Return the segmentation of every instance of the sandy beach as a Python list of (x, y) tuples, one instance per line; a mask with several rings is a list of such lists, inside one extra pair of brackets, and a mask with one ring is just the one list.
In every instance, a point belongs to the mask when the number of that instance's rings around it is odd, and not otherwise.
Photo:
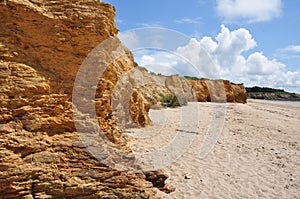
[[(279, 102), (256, 100), (248, 100), (248, 104), (239, 104), (191, 103), (187, 106), (173, 109), (151, 110), (150, 114), (153, 121), (153, 125), (143, 128), (127, 129), (128, 134), (138, 139), (129, 144), (136, 154), (151, 154), (140, 162), (152, 161), (151, 165), (146, 164), (145, 168), (162, 168), (169, 176), (167, 183), (175, 187), (175, 192), (168, 194), (158, 191), (158, 195), (164, 198), (264, 198), (300, 198), (300, 102)], [(204, 147), (209, 153), (201, 156)], [(207, 149), (207, 145), (213, 145), (212, 150)], [(214, 122), (213, 118), (217, 118)]]

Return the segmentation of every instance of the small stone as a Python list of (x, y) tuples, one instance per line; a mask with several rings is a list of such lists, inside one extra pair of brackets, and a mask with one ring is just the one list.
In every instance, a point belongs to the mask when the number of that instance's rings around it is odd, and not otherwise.
[(174, 186), (167, 184), (161, 189), (160, 190), (168, 194), (174, 192), (176, 189)]
[(191, 174), (185, 174), (184, 179), (191, 179), (192, 178)]

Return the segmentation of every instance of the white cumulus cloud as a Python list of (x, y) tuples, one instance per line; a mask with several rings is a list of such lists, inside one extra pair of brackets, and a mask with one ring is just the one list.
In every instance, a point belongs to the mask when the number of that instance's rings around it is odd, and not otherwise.
[(265, 56), (264, 56), (262, 52), (255, 52), (248, 57), (246, 64), (246, 72), (251, 75), (259, 75), (263, 76), (267, 75), (271, 75), (284, 69), (285, 65), (275, 60), (270, 60)]
[(215, 60), (217, 60), (219, 65), (223, 67), (229, 68), (233, 68), (238, 67), (243, 63), (239, 63), (244, 61), (242, 57), (241, 58), (241, 53), (253, 48), (256, 46), (256, 43), (249, 31), (243, 28), (231, 31), (226, 27), (223, 25), (221, 25), (221, 31), (217, 36), (215, 39), (216, 41), (217, 47), (215, 51), (211, 53), (213, 55)]
[(280, 16), (282, 7), (282, 1), (280, 0), (217, 0), (217, 8), (216, 8), (218, 15), (222, 17), (225, 21), (230, 22), (234, 22), (242, 20), (245, 20), (250, 23), (257, 22), (268, 21), (272, 19), (273, 18)]
[[(270, 59), (261, 52), (254, 52), (246, 56), (244, 54), (250, 50), (253, 50), (257, 45), (252, 35), (247, 29), (241, 28), (235, 30), (231, 30), (224, 25), (221, 25), (220, 33), (215, 37), (206, 36), (199, 39), (192, 38), (185, 44), (172, 51), (163, 51), (163, 48), (159, 51), (145, 52), (147, 51), (135, 52), (136, 61), (142, 66), (146, 67), (151, 71), (168, 75), (175, 74), (195, 76), (199, 77), (216, 79), (220, 78), (229, 80), (236, 83), (245, 83), (246, 86), (263, 86), (279, 88), (283, 88), (289, 91), (300, 93), (300, 70), (296, 71), (286, 71), (286, 65), (274, 59)], [(288, 47), (289, 50), (298, 51), (298, 46)]]

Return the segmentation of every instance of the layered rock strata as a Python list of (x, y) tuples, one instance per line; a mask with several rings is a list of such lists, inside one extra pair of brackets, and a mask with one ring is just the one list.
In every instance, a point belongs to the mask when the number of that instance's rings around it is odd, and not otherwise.
[[(126, 146), (127, 138), (120, 127), (126, 126), (127, 122), (119, 121), (116, 113), (120, 113), (120, 117), (131, 118), (132, 122), (143, 126), (151, 123), (148, 113), (150, 107), (159, 103), (162, 94), (176, 94), (185, 96), (189, 101), (224, 101), (224, 95), (228, 96), (225, 101), (244, 102), (243, 85), (234, 85), (225, 81), (217, 82), (210, 82), (199, 80), (194, 82), (174, 76), (170, 77), (151, 76), (146, 73), (133, 70), (133, 57), (131, 52), (120, 44), (119, 40), (114, 37), (118, 31), (114, 23), (115, 11), (111, 5), (95, 0), (54, 0), (50, 1), (42, 0), (7, 0), (0, 3), (0, 147), (0, 198), (148, 198), (154, 195), (154, 186), (167, 192), (174, 190), (165, 185), (164, 181), (167, 177), (161, 172), (154, 171), (145, 173), (139, 172), (119, 171), (108, 165), (101, 162), (88, 150), (85, 142), (78, 132), (74, 116), (78, 113), (80, 122), (89, 129), (94, 125), (99, 125), (106, 138), (120, 149), (130, 153), (130, 149)], [(87, 56), (91, 58), (100, 54), (104, 57), (107, 62), (94, 58), (89, 64), (95, 65), (95, 69), (103, 64), (105, 66), (99, 79), (92, 75), (100, 71), (81, 70), (81, 66)], [(88, 104), (94, 106), (97, 124), (89, 124), (87, 119), (91, 116), (85, 109)], [(106, 45), (104, 55), (101, 51), (90, 54), (97, 45), (105, 43), (110, 37), (114, 41), (113, 45)], [(74, 94), (84, 102), (79, 104), (71, 100)], [(75, 87), (73, 86), (79, 76), (87, 77)], [(222, 90), (222, 85), (226, 85), (226, 93), (217, 91)], [(90, 98), (84, 98), (89, 91), (93, 92)], [(214, 96), (209, 92), (210, 88), (216, 91)], [(115, 60), (110, 59), (111, 54), (116, 54)]]
[[(146, 180), (146, 175), (141, 172), (119, 171), (103, 163), (90, 154), (78, 133), (74, 125), (72, 97), (73, 85), (80, 66), (92, 49), (118, 32), (114, 22), (115, 10), (111, 5), (94, 0), (64, 0), (60, 1), (32, 0), (10, 0), (0, 3), (0, 140), (0, 198), (148, 198), (154, 195), (153, 183)], [(133, 56), (125, 47), (119, 46), (124, 54), (112, 63), (108, 64), (97, 86), (94, 102), (96, 107), (97, 119), (108, 140), (114, 143), (121, 149), (127, 150), (125, 137), (113, 118), (111, 104), (111, 94), (120, 76), (130, 70), (133, 66)]]
[[(151, 121), (148, 115), (150, 105), (151, 108), (160, 108), (162, 96), (175, 95), (178, 97), (184, 97), (187, 101), (194, 102), (220, 102), (224, 103), (228, 102), (241, 103), (246, 103), (247, 99), (247, 94), (243, 84), (234, 84), (227, 80), (213, 80), (203, 79), (195, 80), (181, 77), (177, 75), (169, 76), (157, 75), (150, 73), (145, 68), (137, 67), (131, 71), (128, 77), (124, 78), (124, 82), (129, 82), (130, 86), (130, 89), (126, 89), (127, 95), (131, 93), (127, 90), (137, 89), (140, 94), (134, 93), (135, 100), (129, 102), (136, 105), (130, 106), (131, 124), (130, 121), (122, 122), (128, 124), (129, 127), (132, 123), (136, 123), (142, 127), (151, 123)], [(117, 109), (116, 112), (120, 112), (120, 109)], [(124, 116), (119, 118), (129, 118)], [(126, 109), (127, 105), (123, 108)], [(135, 99), (139, 97), (139, 100)], [(139, 101), (139, 103), (135, 102)]]

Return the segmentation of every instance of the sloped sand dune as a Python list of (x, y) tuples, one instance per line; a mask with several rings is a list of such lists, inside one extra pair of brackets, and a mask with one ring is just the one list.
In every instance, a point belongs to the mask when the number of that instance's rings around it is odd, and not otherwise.
[[(170, 177), (166, 183), (176, 187), (176, 191), (170, 194), (157, 192), (163, 198), (293, 198), (300, 198), (300, 102), (277, 102), (254, 100), (248, 100), (248, 104), (228, 104), (224, 105), (211, 103), (191, 103), (186, 107), (161, 110), (151, 110), (151, 116), (153, 120), (153, 125), (139, 129), (128, 129), (131, 135), (139, 139), (130, 143), (133, 150), (138, 154), (153, 154), (146, 158), (142, 159), (141, 162), (151, 162), (151, 164), (145, 164), (145, 168), (163, 168)], [(200, 158), (200, 152), (209, 140), (208, 133), (212, 138), (211, 143), (216, 143), (208, 155)], [(210, 135), (219, 130), (223, 130), (220, 134)], [(212, 121), (212, 117), (218, 120)]]

